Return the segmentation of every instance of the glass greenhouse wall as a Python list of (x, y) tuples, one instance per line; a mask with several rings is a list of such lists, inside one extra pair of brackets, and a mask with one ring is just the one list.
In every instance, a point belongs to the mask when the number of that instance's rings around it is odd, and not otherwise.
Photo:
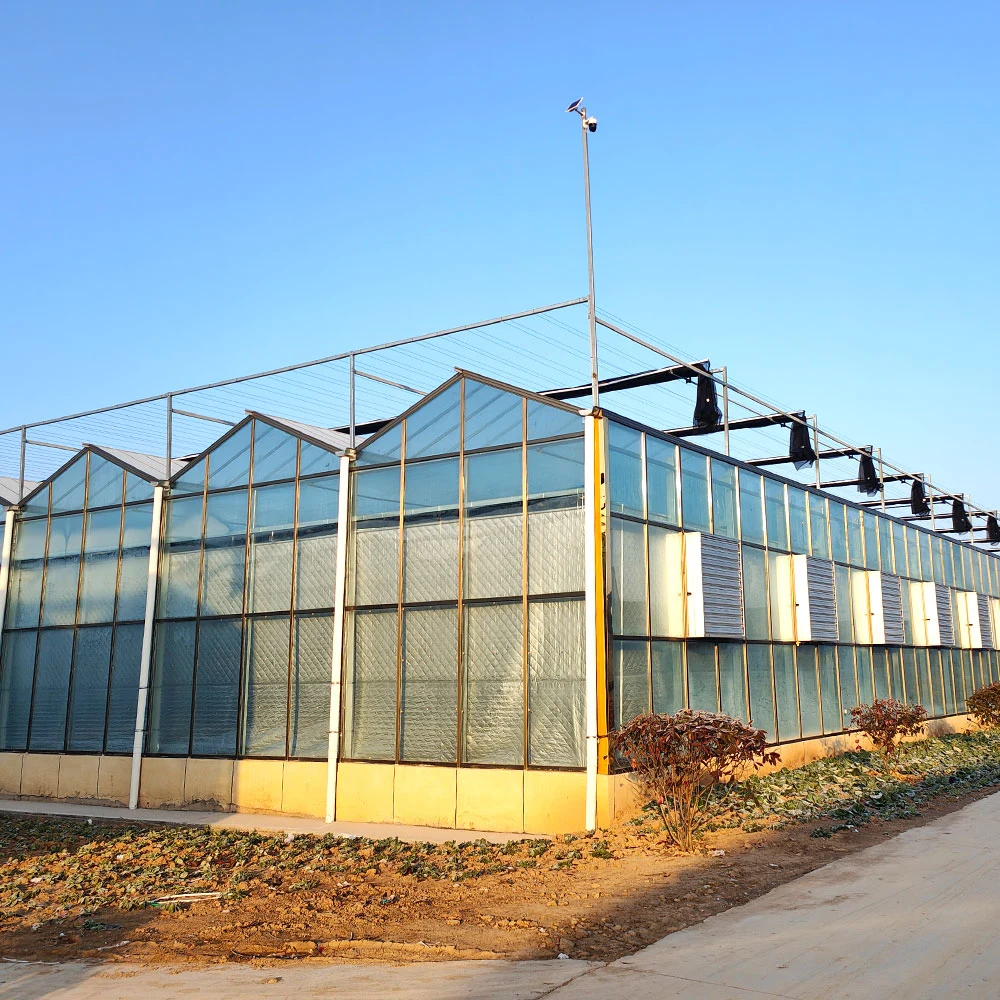
[[(213, 802), (221, 807), (535, 832), (576, 829), (595, 822), (595, 790), (612, 781), (607, 734), (639, 713), (691, 706), (751, 720), (780, 745), (841, 734), (854, 706), (885, 695), (922, 703), (933, 717), (962, 716), (966, 696), (999, 677), (1000, 563), (995, 555), (762, 471), (606, 412), (595, 413), (462, 372), (352, 449), (346, 434), (253, 413), (164, 481), (163, 460), (90, 446), (24, 499), (1, 539), (0, 594), (6, 594), (0, 663), (0, 793), (101, 798), (149, 804)], [(71, 763), (100, 758), (89, 786)]]

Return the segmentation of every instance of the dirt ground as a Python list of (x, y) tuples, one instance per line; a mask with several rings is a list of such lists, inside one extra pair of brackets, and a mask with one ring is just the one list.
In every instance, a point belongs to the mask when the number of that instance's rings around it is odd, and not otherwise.
[[(214, 898), (149, 905), (74, 905), (73, 877), (16, 877), (16, 866), (31, 864), (0, 847), (0, 872), (7, 870), (8, 908), (0, 910), (0, 958), (45, 961), (89, 960), (161, 962), (242, 962), (267, 967), (290, 961), (389, 962), (482, 958), (548, 959), (563, 953), (574, 958), (609, 961), (642, 948), (665, 935), (747, 901), (828, 862), (928, 822), (996, 790), (992, 788), (926, 803), (917, 818), (871, 823), (820, 837), (810, 836), (820, 823), (750, 834), (734, 829), (709, 834), (703, 855), (681, 856), (664, 848), (650, 823), (584, 837), (477, 848), (484, 865), (470, 878), (424, 877), (417, 861), (406, 862), (415, 873), (402, 875), (398, 857), (382, 861), (375, 842), (359, 849), (353, 865), (321, 865), (324, 847), (294, 861), (246, 871), (238, 889)], [(201, 863), (205, 872), (239, 865), (223, 853)], [(89, 850), (97, 831), (91, 828), (76, 846), (78, 854)], [(113, 824), (103, 824), (111, 840), (120, 835)], [(73, 859), (72, 842), (56, 857)], [(10, 909), (10, 897), (30, 900)]]

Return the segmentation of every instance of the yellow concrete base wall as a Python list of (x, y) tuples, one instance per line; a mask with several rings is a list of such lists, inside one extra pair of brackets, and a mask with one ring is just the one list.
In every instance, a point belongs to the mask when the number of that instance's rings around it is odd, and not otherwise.
[(130, 758), (117, 756), (22, 753), (0, 753), (0, 797), (64, 799), (120, 805), (127, 803), (131, 763)]

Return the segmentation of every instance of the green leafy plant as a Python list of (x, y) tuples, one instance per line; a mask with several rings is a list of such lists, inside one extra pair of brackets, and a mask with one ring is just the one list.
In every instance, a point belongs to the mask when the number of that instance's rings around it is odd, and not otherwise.
[(982, 728), (1000, 728), (1000, 683), (993, 683), (984, 687), (966, 699), (966, 705), (968, 712)]
[(749, 765), (758, 770), (764, 764), (776, 764), (780, 758), (776, 752), (766, 750), (766, 733), (729, 716), (685, 709), (673, 715), (640, 715), (623, 727), (613, 736), (612, 751), (630, 766), (642, 790), (655, 802), (667, 839), (681, 850), (690, 852), (695, 849), (697, 839), (712, 819), (713, 791)]
[(921, 735), (928, 715), (923, 705), (909, 705), (890, 698), (876, 700), (870, 705), (858, 706), (850, 710), (853, 726), (868, 736), (886, 772), (898, 763), (901, 746), (899, 740), (904, 737)]

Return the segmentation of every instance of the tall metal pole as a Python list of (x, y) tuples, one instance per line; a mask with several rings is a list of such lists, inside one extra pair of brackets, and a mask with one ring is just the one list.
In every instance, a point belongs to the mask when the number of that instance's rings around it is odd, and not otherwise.
[(597, 351), (596, 316), (595, 282), (594, 273), (590, 182), (589, 171), (589, 132), (586, 108), (581, 108), (581, 114), (586, 220), (588, 264), (588, 311), (591, 361), (592, 406), (596, 408), (599, 403), (599, 381)]

